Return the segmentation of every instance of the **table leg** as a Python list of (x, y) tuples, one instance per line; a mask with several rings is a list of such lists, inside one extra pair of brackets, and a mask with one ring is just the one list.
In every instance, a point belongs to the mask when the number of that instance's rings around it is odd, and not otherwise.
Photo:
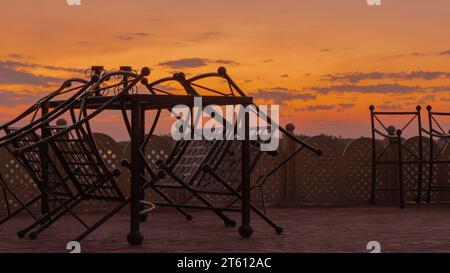
[(253, 230), (250, 224), (250, 151), (249, 128), (249, 114), (247, 111), (245, 114), (245, 138), (242, 143), (242, 155), (241, 159), (242, 167), (241, 171), (242, 185), (241, 184), (242, 196), (241, 206), (242, 212), (242, 222), (239, 231), (240, 235), (244, 238), (248, 238), (253, 234)]
[(143, 160), (141, 159), (140, 150), (142, 144), (144, 140), (144, 131), (145, 117), (143, 114), (144, 110), (139, 102), (132, 102), (131, 117), (131, 159), (130, 166), (131, 171), (130, 210), (130, 232), (127, 237), (127, 240), (130, 245), (140, 245), (143, 240), (143, 236), (140, 231), (140, 200), (141, 196), (139, 188), (142, 182), (142, 179), (140, 175), (144, 173), (144, 169)]

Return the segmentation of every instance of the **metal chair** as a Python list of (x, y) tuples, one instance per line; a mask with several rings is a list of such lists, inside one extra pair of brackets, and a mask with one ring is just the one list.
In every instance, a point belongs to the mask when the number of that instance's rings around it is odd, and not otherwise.
[[(13, 154), (19, 163), (29, 174), (40, 192), (29, 200), (23, 200), (19, 194), (15, 193), (4, 179), (0, 177), (0, 186), (6, 199), (18, 203), (18, 208), (12, 211), (7, 202), (7, 216), (0, 220), (0, 224), (4, 223), (24, 210), (36, 221), (39, 217), (29, 209), (31, 206), (41, 200), (41, 214), (43, 215), (49, 212), (49, 204), (59, 200), (69, 198), (73, 195), (70, 189), (67, 185), (67, 178), (65, 174), (60, 172), (50, 155), (42, 150), (38, 148), (21, 155), (15, 155), (12, 150), (21, 148), (35, 142), (39, 141), (41, 137), (36, 130), (32, 130), (27, 133), (25, 132), (39, 125), (52, 115), (62, 110), (64, 106), (56, 108), (49, 112), (46, 108), (47, 104), (55, 100), (65, 98), (68, 96), (74, 98), (82, 94), (93, 82), (75, 78), (66, 81), (55, 91), (44, 97), (39, 100), (16, 118), (0, 126), (0, 130), (4, 131), (5, 135), (0, 138), (0, 146), (4, 147)], [(37, 116), (41, 110), (41, 117)], [(24, 236), (20, 232), (18, 236)]]
[[(380, 111), (375, 111), (375, 107), (372, 105), (369, 107), (371, 115), (372, 154), (372, 164), (371, 203), (375, 204), (375, 195), (376, 191), (393, 192), (398, 190), (399, 196), (400, 208), (405, 208), (404, 190), (403, 166), (407, 164), (414, 164), (418, 166), (418, 174), (416, 202), (420, 203), (420, 198), (422, 182), (423, 161), (422, 129), (420, 112), (422, 107), (417, 106), (415, 111), (396, 112)], [(377, 188), (377, 169), (379, 165), (383, 166), (390, 165), (396, 165), (397, 179), (398, 187), (394, 188)], [(403, 144), (402, 135), (405, 130), (410, 127), (414, 120), (417, 122), (417, 133), (419, 137), (419, 153), (418, 155), (411, 151)], [(407, 120), (402, 127), (398, 129), (392, 126), (385, 125), (383, 121), (383, 116), (406, 116)], [(388, 142), (381, 152), (376, 149), (376, 136), (384, 137)], [(396, 150), (394, 158), (385, 158), (391, 148)], [(412, 159), (410, 160), (404, 160), (406, 152)]]
[[(428, 130), (423, 129), (424, 133), (429, 136), (429, 168), (427, 188), (427, 203), (431, 203), (431, 196), (433, 191), (442, 192), (446, 191), (450, 191), (450, 186), (433, 185), (433, 181), (435, 177), (435, 170), (438, 165), (443, 165), (446, 167), (450, 162), (450, 160), (447, 149), (448, 150), (450, 135), (450, 131), (445, 129), (445, 124), (438, 118), (448, 118), (450, 115), (450, 113), (446, 112), (441, 112), (433, 111), (431, 106), (427, 106), (428, 120)], [(438, 183), (447, 182), (447, 177), (440, 178)], [(441, 142), (443, 144), (439, 147), (435, 147), (437, 142)]]
[[(99, 200), (120, 203), (126, 199), (117, 184), (116, 177), (120, 175), (120, 169), (110, 170), (103, 160), (96, 146), (90, 127), (90, 121), (114, 103), (118, 103), (121, 97), (129, 92), (146, 76), (151, 72), (145, 67), (139, 75), (128, 71), (119, 71), (106, 73), (90, 88), (80, 96), (67, 105), (60, 111), (53, 115), (37, 126), (16, 136), (17, 139), (38, 129), (45, 129), (47, 133), (45, 137), (17, 148), (12, 152), (17, 156), (22, 156), (46, 145), (50, 146), (59, 162), (76, 189), (76, 193), (43, 216), (50, 219), (43, 224), (39, 220), (19, 232), (24, 235), (29, 232), (29, 237), (33, 239), (64, 215), (69, 212), (88, 230), (94, 230), (101, 225), (97, 223), (90, 225), (83, 221), (73, 210), (80, 202), (87, 200)], [(89, 113), (85, 107), (85, 101), (101, 94), (114, 94), (107, 97), (95, 111)], [(64, 114), (69, 114), (71, 118), (71, 124), (66, 126), (48, 124)], [(106, 82), (116, 80), (112, 84)]]
[[(240, 163), (241, 141), (219, 140), (210, 141), (180, 140), (175, 146), (167, 160), (159, 160), (158, 165), (158, 170), (153, 170), (152, 175), (142, 187), (142, 191), (149, 187), (167, 202), (151, 202), (156, 205), (174, 207), (185, 216), (188, 221), (193, 217), (185, 211), (186, 208), (211, 210), (224, 221), (226, 226), (234, 226), (235, 222), (226, 216), (223, 212), (228, 211), (240, 212), (240, 209), (232, 206), (244, 197), (240, 194), (241, 180), (241, 167)], [(194, 77), (190, 79), (185, 79), (184, 74), (178, 73), (173, 78), (179, 81), (188, 94), (196, 96), (206, 92), (221, 96), (246, 96), (227, 74), (222, 66), (217, 73), (209, 73)], [(251, 187), (251, 190), (260, 188), (264, 200), (263, 186), (274, 173), (298, 153), (305, 148), (321, 156), (322, 151), (305, 143), (277, 124), (277, 128), (288, 138), (300, 144), (299, 148), (291, 153), (272, 169), (259, 176)], [(165, 188), (179, 188), (186, 189), (191, 195), (182, 202), (177, 203), (161, 190)], [(219, 78), (227, 82), (228, 92), (201, 85), (198, 81), (208, 78)], [(250, 170), (253, 170), (263, 153), (260, 149), (261, 141), (252, 141), (250, 152)], [(279, 235), (283, 229), (276, 225), (266, 214), (258, 209), (255, 205), (251, 203), (251, 209), (264, 220), (272, 226)], [(233, 201), (224, 206), (214, 205), (208, 198), (213, 195), (234, 197)], [(147, 84), (148, 89), (152, 92), (162, 90), (153, 84)], [(201, 204), (188, 204), (193, 197), (197, 198)], [(255, 115), (266, 115), (257, 108)], [(152, 169), (148, 161), (146, 163), (147, 169)], [(231, 125), (236, 128), (237, 122)], [(268, 153), (277, 156), (276, 152)], [(269, 119), (269, 123), (274, 122)]]

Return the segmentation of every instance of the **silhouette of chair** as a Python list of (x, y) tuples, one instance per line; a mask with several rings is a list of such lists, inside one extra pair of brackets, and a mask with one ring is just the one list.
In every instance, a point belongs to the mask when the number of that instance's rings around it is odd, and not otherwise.
[[(448, 179), (445, 177), (438, 179), (443, 181), (437, 181), (438, 185), (433, 185), (433, 181), (435, 177), (435, 170), (438, 165), (442, 165), (447, 166), (450, 162), (450, 157), (448, 153), (448, 149), (450, 136), (450, 131), (445, 129), (445, 124), (442, 119), (450, 117), (450, 113), (446, 112), (441, 112), (433, 111), (431, 106), (427, 106), (428, 120), (428, 130), (423, 129), (424, 133), (429, 136), (429, 151), (428, 166), (429, 168), (427, 186), (427, 203), (431, 202), (431, 196), (433, 191), (440, 192), (446, 191), (450, 191), (450, 186), (443, 186), (438, 183), (447, 183)], [(435, 142), (441, 142), (442, 144), (440, 147), (436, 146)]]
[[(15, 156), (20, 165), (27, 171), (39, 190), (39, 194), (29, 200), (25, 200), (11, 188), (4, 179), (0, 176), (0, 186), (6, 201), (7, 212), (7, 216), (0, 220), (0, 224), (4, 223), (22, 211), (26, 211), (32, 218), (37, 221), (39, 217), (29, 209), (31, 206), (41, 200), (41, 214), (48, 214), (49, 206), (49, 202), (57, 202), (72, 197), (73, 193), (67, 185), (67, 176), (58, 169), (54, 161), (49, 155), (41, 149), (37, 148), (20, 155), (13, 154), (12, 150), (19, 149), (33, 143), (39, 141), (41, 137), (36, 130), (29, 130), (36, 128), (52, 115), (61, 111), (66, 104), (56, 108), (49, 112), (45, 108), (46, 104), (58, 99), (69, 96), (76, 97), (82, 94), (92, 83), (86, 80), (73, 78), (66, 81), (55, 91), (42, 98), (14, 119), (0, 126), (0, 130), (4, 131), (5, 135), (0, 138), (0, 146), (4, 147)], [(9, 205), (9, 201), (18, 203), (18, 208), (12, 211)], [(42, 115), (38, 117), (39, 111), (42, 111)], [(20, 232), (18, 236), (24, 236)], [(15, 181), (11, 181), (8, 183), (15, 183)]]
[[(146, 169), (150, 172), (150, 177), (140, 190), (150, 188), (158, 194), (165, 202), (150, 202), (156, 205), (173, 207), (183, 214), (189, 221), (193, 217), (185, 211), (186, 208), (195, 209), (209, 209), (222, 219), (226, 226), (234, 226), (235, 222), (225, 215), (224, 211), (241, 212), (240, 208), (232, 207), (235, 203), (243, 198), (240, 192), (242, 179), (241, 162), (241, 141), (233, 140), (180, 140), (176, 144), (169, 156), (166, 160), (158, 160), (156, 170), (146, 161)], [(225, 68), (219, 68), (217, 73), (208, 73), (188, 79), (181, 73), (175, 74), (173, 78), (168, 78), (149, 84), (145, 83), (150, 92), (170, 95), (170, 93), (156, 86), (162, 82), (175, 80), (179, 82), (188, 95), (197, 96), (206, 92), (221, 96), (246, 96), (227, 74)], [(271, 169), (259, 176), (251, 187), (251, 190), (260, 188), (264, 207), (264, 212), (260, 211), (254, 204), (250, 204), (251, 209), (274, 228), (277, 233), (282, 233), (282, 228), (278, 226), (266, 215), (263, 186), (274, 173), (298, 153), (305, 148), (321, 156), (321, 150), (304, 143), (285, 129), (276, 124), (277, 129), (290, 139), (300, 144), (299, 148), (290, 154)], [(225, 80), (228, 86), (229, 93), (202, 85), (197, 81), (208, 78), (219, 78)], [(250, 169), (251, 173), (263, 154), (260, 148), (262, 141), (252, 141), (250, 147)], [(162, 191), (168, 188), (186, 189), (191, 194), (183, 201), (178, 203), (171, 199), (169, 195)], [(210, 196), (227, 196), (235, 198), (224, 206), (217, 206), (210, 200)], [(195, 197), (201, 204), (187, 203)], [(148, 137), (152, 136), (157, 119), (156, 118)], [(257, 108), (255, 115), (266, 115)], [(278, 155), (276, 151), (267, 152), (274, 156)], [(238, 122), (232, 124), (236, 131)], [(130, 167), (126, 161), (122, 165)], [(148, 210), (142, 210), (143, 215)], [(269, 120), (269, 124), (274, 121)]]
[[(14, 137), (19, 138), (31, 134), (39, 129), (47, 129), (47, 135), (40, 139), (36, 139), (14, 149), (13, 153), (18, 157), (25, 157), (29, 161), (27, 154), (37, 150), (46, 145), (50, 146), (56, 157), (76, 190), (76, 194), (61, 202), (61, 205), (53, 209), (29, 226), (19, 232), (22, 236), (29, 232), (29, 238), (34, 239), (42, 232), (68, 212), (72, 215), (88, 230), (92, 231), (101, 226), (99, 222), (89, 225), (73, 212), (73, 208), (85, 200), (97, 200), (120, 203), (126, 199), (117, 184), (116, 177), (120, 176), (120, 170), (108, 168), (99, 152), (91, 131), (90, 121), (114, 103), (118, 102), (121, 97), (131, 91), (143, 78), (149, 74), (150, 70), (145, 67), (139, 75), (128, 71), (118, 71), (107, 73), (96, 79), (94, 84), (80, 96), (74, 99), (68, 104), (64, 101), (65, 106), (59, 111), (55, 113), (36, 126)], [(85, 102), (93, 97), (112, 93), (94, 112), (88, 113)], [(65, 114), (69, 114), (71, 118), (71, 125), (48, 125), (53, 121)], [(43, 218), (49, 219), (42, 225)], [(106, 83), (114, 79), (115, 83)], [(108, 214), (109, 218), (115, 214)]]
[[(422, 183), (423, 161), (422, 129), (420, 112), (421, 107), (417, 106), (415, 111), (408, 112), (408, 111), (401, 112), (385, 111), (375, 111), (375, 108), (372, 104), (369, 108), (371, 113), (372, 156), (372, 172), (371, 195), (370, 202), (374, 205), (375, 199), (376, 191), (392, 192), (398, 191), (399, 195), (400, 208), (405, 208), (404, 189), (404, 183), (403, 166), (407, 164), (414, 164), (418, 166), (418, 174), (416, 202), (420, 203), (421, 187)], [(396, 171), (398, 187), (394, 188), (387, 187), (381, 188), (377, 188), (377, 170), (378, 166), (387, 166), (392, 165), (397, 166)], [(405, 130), (410, 127), (415, 119), (417, 123), (417, 133), (419, 137), (419, 144), (418, 155), (407, 148), (402, 141), (402, 135)], [(401, 128), (396, 128), (393, 126), (386, 126), (382, 120), (387, 116), (404, 116), (408, 118)], [(377, 151), (376, 136), (384, 137), (388, 143), (383, 147), (382, 151)], [(404, 160), (405, 153), (413, 158), (410, 160)], [(395, 153), (389, 156), (390, 151)]]

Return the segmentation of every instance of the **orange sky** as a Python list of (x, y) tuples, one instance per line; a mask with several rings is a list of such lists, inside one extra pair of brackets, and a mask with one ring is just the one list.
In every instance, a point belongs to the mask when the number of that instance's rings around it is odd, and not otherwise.
[[(82, 0), (81, 7), (69, 7), (64, 0), (0, 0), (1, 19), (0, 68), (0, 121), (5, 121), (44, 92), (48, 91), (64, 77), (82, 75), (81, 71), (91, 65), (103, 65), (110, 70), (121, 65), (148, 66), (152, 68), (152, 77), (162, 77), (180, 70), (193, 74), (215, 71), (218, 66), (225, 65), (229, 73), (245, 92), (254, 96), (261, 103), (281, 103), (282, 123), (292, 122), (297, 126), (296, 132), (311, 135), (321, 133), (354, 137), (369, 134), (368, 106), (372, 103), (382, 109), (414, 109), (416, 104), (431, 105), (446, 112), (450, 99), (450, 0), (382, 0), (383, 6), (369, 7), (364, 0), (249, 0), (243, 1), (187, 0)], [(117, 115), (103, 114), (96, 128), (121, 140), (126, 134), (117, 129)]]

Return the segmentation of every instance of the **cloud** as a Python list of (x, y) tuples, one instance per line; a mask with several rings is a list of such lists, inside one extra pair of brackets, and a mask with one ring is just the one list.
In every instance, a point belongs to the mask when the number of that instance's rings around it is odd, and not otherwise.
[(276, 60), (272, 59), (266, 59), (261, 62), (263, 63), (268, 63), (273, 62)]
[(432, 52), (415, 52), (403, 54), (400, 54), (393, 56), (386, 57), (385, 59), (397, 58), (410, 57), (417, 57), (436, 56), (443, 56), (450, 55), (450, 50), (442, 50), (444, 51)]
[(355, 105), (356, 104), (348, 103), (341, 103), (337, 105), (343, 109), (350, 109), (354, 107)]
[(7, 61), (0, 61), (0, 67), (2, 67), (12, 69), (31, 68), (29, 69), (37, 68), (41, 68), (56, 71), (61, 71), (75, 73), (83, 73), (85, 69), (75, 68), (65, 67), (55, 66), (45, 65), (33, 63), (5, 60)]
[(230, 65), (239, 65), (239, 63), (235, 62), (236, 61), (220, 59), (214, 60), (206, 58), (183, 58), (181, 59), (173, 60), (162, 62), (161, 62), (157, 65), (167, 67), (174, 69), (189, 68), (195, 68), (205, 66), (209, 64)]
[(209, 40), (212, 40), (220, 37), (224, 35), (224, 33), (222, 32), (214, 31), (210, 31), (212, 32), (207, 32), (203, 33), (197, 37), (189, 40), (191, 42), (201, 42)]
[(31, 85), (47, 87), (51, 86), (51, 85), (61, 81), (61, 79), (59, 78), (41, 75), (31, 74), (33, 73), (18, 70), (16, 66), (8, 64), (7, 62), (0, 62), (0, 84), (4, 84), (9, 85), (16, 84)]
[(213, 63), (227, 65), (239, 65), (240, 63), (230, 60), (227, 60), (219, 59), (217, 60), (208, 60), (208, 62)]
[(320, 111), (325, 110), (331, 110), (335, 109), (336, 106), (334, 105), (314, 105), (306, 107), (306, 110), (310, 112)]
[(427, 95), (423, 97), (418, 101), (418, 104), (425, 104), (431, 101), (435, 101), (435, 99), (436, 95)]
[(205, 66), (208, 64), (207, 63), (206, 59), (200, 58), (183, 58), (181, 59), (162, 62), (161, 62), (157, 65), (162, 66), (169, 67), (174, 69), (185, 68), (192, 68)]
[(381, 104), (383, 105), (378, 105), (375, 107), (381, 110), (400, 110), (404, 109), (402, 105), (401, 104), (397, 104), (391, 105), (393, 104)]
[(13, 91), (4, 90), (0, 90), (0, 105), (2, 106), (13, 107), (19, 105), (26, 104), (28, 105), (36, 102), (38, 97), (42, 96), (44, 94), (32, 93), (31, 91), (27, 91), (25, 92), (29, 94), (18, 93)]
[(14, 53), (10, 53), (12, 54), (7, 54), (6, 57), (12, 59), (23, 59), (28, 57), (30, 56), (22, 54)]
[(317, 96), (315, 94), (307, 93), (282, 87), (272, 87), (274, 88), (263, 89), (259, 89), (249, 94), (257, 99), (272, 100), (277, 104), (281, 104), (284, 102), (294, 100), (309, 101), (316, 100)]
[(324, 52), (329, 52), (333, 49), (327, 48), (323, 48), (325, 49), (322, 49), (319, 51)]
[(125, 41), (129, 41), (141, 38), (143, 38), (147, 37), (151, 35), (150, 33), (142, 32), (138, 32), (134, 33), (130, 33), (113, 36), (117, 39)]
[(338, 85), (327, 87), (312, 87), (308, 89), (322, 94), (326, 94), (334, 92), (354, 92), (358, 93), (381, 94), (385, 94), (408, 93), (416, 92), (424, 90), (423, 88), (418, 86), (408, 86), (396, 84), (380, 84), (376, 85)]
[(289, 76), (289, 74), (283, 74), (279, 77), (284, 78), (288, 78)]
[(414, 71), (407, 73), (404, 72), (396, 73), (371, 72), (367, 73), (358, 72), (346, 73), (328, 74), (323, 76), (324, 78), (323, 80), (343, 82), (357, 83), (364, 80), (378, 80), (383, 79), (406, 80), (421, 79), (425, 80), (446, 79), (450, 79), (450, 72), (436, 71)]

